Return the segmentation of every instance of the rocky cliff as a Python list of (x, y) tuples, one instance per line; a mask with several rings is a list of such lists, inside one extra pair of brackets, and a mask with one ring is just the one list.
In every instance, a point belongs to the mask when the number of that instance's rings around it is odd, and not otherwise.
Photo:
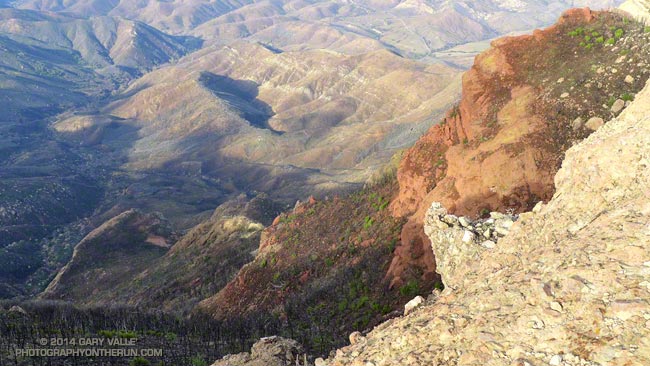
[(650, 1), (646, 0), (628, 0), (622, 4), (619, 8), (627, 12), (647, 24), (650, 24)]
[(433, 201), (440, 202), (452, 213), (480, 217), (492, 211), (526, 212), (540, 201), (547, 201), (554, 193), (553, 179), (568, 148), (589, 135), (605, 121), (616, 116), (642, 87), (649, 74), (647, 59), (650, 54), (650, 34), (642, 25), (631, 20), (623, 14), (576, 9), (565, 13), (556, 25), (524, 36), (503, 38), (492, 43), (492, 48), (477, 57), (474, 66), (463, 76), (463, 96), (459, 104), (449, 112), (444, 120), (429, 130), (405, 155), (398, 170), (399, 194), (390, 206), (395, 216), (411, 217), (402, 232), (401, 242), (388, 275), (397, 284), (402, 283), (401, 272), (414, 265), (423, 268), (427, 274), (435, 270), (433, 254), (428, 249), (430, 243), (423, 230), (423, 217)]
[(446, 264), (439, 267), (447, 289), (430, 298), (430, 302), (405, 317), (387, 322), (350, 346), (337, 351), (335, 357), (319, 364), (336, 365), (644, 365), (650, 363), (650, 285), (647, 280), (650, 269), (650, 172), (650, 82), (622, 115), (607, 123), (584, 141), (571, 148), (554, 180), (556, 191), (548, 204), (539, 204), (533, 212), (520, 215), (508, 234), (491, 249), (472, 244), (469, 250), (461, 240), (438, 240), (440, 233), (454, 229), (439, 224), (440, 205), (434, 205), (427, 217), (427, 230), (437, 258), (443, 258)]

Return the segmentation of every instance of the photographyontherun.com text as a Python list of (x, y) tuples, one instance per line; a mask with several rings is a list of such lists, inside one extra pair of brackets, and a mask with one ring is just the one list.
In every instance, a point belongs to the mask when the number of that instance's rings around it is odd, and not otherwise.
[(90, 358), (113, 357), (117, 358), (132, 357), (160, 357), (164, 354), (162, 349), (138, 348), (136, 346), (138, 340), (135, 338), (126, 339), (122, 338), (39, 338), (34, 342), (36, 346), (17, 349), (14, 350), (15, 357), (23, 358), (28, 357), (79, 357)]

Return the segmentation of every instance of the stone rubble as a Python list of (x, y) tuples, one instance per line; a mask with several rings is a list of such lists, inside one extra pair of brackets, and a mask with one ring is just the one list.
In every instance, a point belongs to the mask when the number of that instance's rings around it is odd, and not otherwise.
[(307, 361), (303, 347), (297, 341), (275, 336), (263, 338), (253, 345), (250, 353), (245, 352), (233, 355), (228, 355), (213, 364), (212, 366), (283, 366), (292, 365), (306, 366), (310, 364)]
[[(491, 212), (488, 218), (473, 220), (467, 217), (459, 217), (447, 213), (446, 209), (439, 203), (433, 203), (427, 212), (425, 219), (425, 234), (431, 239), (433, 248), (442, 248), (447, 253), (467, 253), (470, 258), (478, 258), (483, 251), (494, 249), (501, 238), (506, 237), (514, 223), (518, 220), (518, 215), (510, 215), (497, 212)], [(459, 256), (450, 255), (436, 257), (437, 270), (440, 274), (442, 269), (449, 272), (455, 272), (457, 268), (467, 268), (466, 264), (456, 260)], [(460, 278), (455, 275), (443, 279), (445, 286), (454, 286), (454, 278)]]

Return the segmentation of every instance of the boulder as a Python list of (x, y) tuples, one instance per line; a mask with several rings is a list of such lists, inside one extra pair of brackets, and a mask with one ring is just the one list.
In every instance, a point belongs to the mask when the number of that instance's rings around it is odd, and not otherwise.
[(422, 296), (417, 296), (411, 300), (405, 305), (404, 314), (405, 315), (407, 315), (414, 310), (423, 304), (425, 300)]
[(586, 122), (585, 127), (593, 131), (595, 131), (604, 125), (604, 121), (602, 118), (598, 117), (592, 117)]
[(584, 125), (584, 121), (581, 117), (577, 117), (572, 123), (572, 129), (575, 131), (577, 131), (581, 129)]
[(11, 313), (23, 315), (27, 316), (28, 314), (23, 308), (17, 305), (15, 305), (11, 307), (8, 312)]
[(299, 365), (304, 365), (305, 352), (302, 346), (297, 342), (293, 340), (275, 336), (261, 339), (251, 347), (251, 353), (242, 353), (234, 355), (229, 355), (214, 363), (212, 366), (276, 366)]
[(611, 108), (611, 111), (614, 113), (618, 113), (624, 109), (625, 107), (625, 101), (624, 101), (621, 99), (617, 99), (613, 104)]

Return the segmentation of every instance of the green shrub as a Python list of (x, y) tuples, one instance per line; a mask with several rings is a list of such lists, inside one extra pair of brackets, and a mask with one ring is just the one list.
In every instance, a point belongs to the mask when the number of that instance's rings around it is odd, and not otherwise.
[(367, 304), (370, 300), (368, 296), (365, 295), (357, 299), (352, 303), (351, 308), (356, 311), (359, 310)]
[(151, 364), (151, 362), (144, 358), (141, 357), (137, 357), (130, 361), (129, 365), (132, 366), (150, 366)]
[(370, 216), (366, 216), (364, 220), (363, 228), (366, 230), (367, 230), (372, 227), (373, 223), (374, 225), (374, 221)]
[(605, 42), (603, 41), (605, 41), (603, 36), (601, 36), (597, 38), (596, 37), (595, 42), (601, 44)]
[(646, 26), (644, 29), (645, 34), (646, 33), (650, 33), (650, 26)]
[(620, 28), (615, 31), (615, 37), (616, 39), (620, 39), (624, 34), (624, 30)]
[(627, 101), (633, 101), (634, 99), (634, 95), (629, 93), (624, 93), (621, 97), (622, 100)]
[(436, 281), (434, 284), (434, 289), (441, 291), (445, 290), (444, 289), (444, 285), (442, 281)]
[(105, 330), (101, 330), (97, 333), (101, 336), (105, 338), (112, 338), (114, 337), (116, 333), (115, 331)]
[(191, 365), (194, 366), (206, 366), (209, 364), (204, 359), (202, 356), (196, 356), (191, 358)]
[(342, 299), (338, 304), (338, 308), (339, 312), (343, 312), (347, 309), (348, 305), (348, 300), (346, 299)]
[(419, 285), (417, 281), (415, 280), (410, 280), (407, 284), (403, 285), (399, 290), (401, 295), (407, 297), (414, 297), (418, 295), (420, 291)]
[(613, 38), (609, 38), (605, 43), (609, 45), (614, 45), (616, 42), (617, 41)]
[(610, 97), (607, 102), (607, 105), (610, 109), (616, 101), (616, 98), (614, 96), (610, 96)]
[(388, 244), (387, 246), (388, 250), (392, 253), (396, 248), (399, 240), (397, 238), (393, 238)]
[(117, 333), (117, 337), (119, 338), (132, 339), (137, 338), (137, 334), (133, 331), (122, 331), (122, 330)]

